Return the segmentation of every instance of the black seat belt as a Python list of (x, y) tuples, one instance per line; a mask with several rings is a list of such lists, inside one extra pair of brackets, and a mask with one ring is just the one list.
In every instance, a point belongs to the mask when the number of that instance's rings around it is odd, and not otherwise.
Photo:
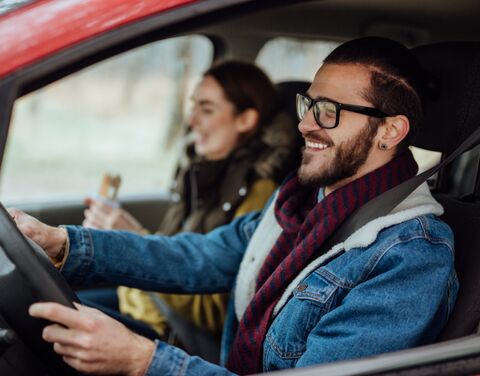
[(377, 196), (355, 211), (338, 229), (330, 238), (323, 249), (330, 249), (335, 245), (346, 240), (352, 234), (357, 230), (374, 219), (388, 214), (418, 187), (443, 167), (451, 162), (461, 154), (480, 143), (480, 128), (478, 128), (465, 140), (445, 159), (440, 163), (418, 175)]

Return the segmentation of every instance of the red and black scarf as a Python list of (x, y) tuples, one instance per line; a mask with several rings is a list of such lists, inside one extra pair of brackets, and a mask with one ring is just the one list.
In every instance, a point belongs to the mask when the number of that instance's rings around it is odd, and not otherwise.
[(296, 173), (282, 185), (275, 206), (275, 217), (283, 230), (259, 271), (255, 294), (248, 306), (241, 320), (232, 346), (227, 365), (228, 370), (240, 374), (246, 374), (262, 372), (261, 362), (263, 342), (272, 319), (273, 310), (286, 288), (299, 273), (312, 261), (328, 250), (322, 249), (323, 243), (351, 213), (373, 198), (408, 179), (416, 175), (418, 167), (411, 153), (407, 151), (383, 166), (334, 191), (317, 203), (318, 189), (301, 186)]

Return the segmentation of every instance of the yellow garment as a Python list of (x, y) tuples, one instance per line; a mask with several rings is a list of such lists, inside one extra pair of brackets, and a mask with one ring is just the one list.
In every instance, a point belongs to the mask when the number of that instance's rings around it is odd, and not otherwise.
[[(229, 294), (188, 295), (164, 294), (158, 294), (178, 313), (198, 327), (216, 333), (221, 332), (223, 326)], [(129, 315), (138, 320), (144, 321), (157, 331), (161, 336), (165, 334), (166, 324), (166, 319), (157, 309), (155, 305), (150, 298), (147, 292), (136, 289), (124, 287), (118, 287), (119, 308), (121, 313)], [(253, 184), (248, 195), (235, 213), (235, 217), (243, 215), (249, 212), (261, 210), (269, 198), (276, 188), (276, 183), (270, 179), (260, 179)]]
[(146, 323), (156, 331), (160, 336), (164, 336), (167, 322), (164, 316), (160, 313), (155, 305), (148, 295), (148, 293), (142, 290), (120, 286), (117, 290), (119, 305), (119, 309), (122, 314), (127, 314), (135, 319), (140, 320)]
[(235, 217), (239, 217), (246, 214), (250, 212), (257, 211), (261, 210), (265, 205), (270, 197), (278, 186), (273, 180), (269, 179), (261, 179), (252, 184), (249, 194), (243, 202), (238, 208), (235, 213)]

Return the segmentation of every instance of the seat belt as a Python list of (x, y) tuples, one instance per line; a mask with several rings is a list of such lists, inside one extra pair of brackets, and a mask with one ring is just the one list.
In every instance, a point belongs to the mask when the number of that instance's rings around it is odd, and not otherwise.
[(352, 214), (337, 230), (327, 241), (326, 246), (322, 249), (330, 249), (335, 245), (344, 241), (357, 230), (374, 219), (388, 214), (418, 187), (437, 172), (443, 167), (451, 162), (466, 151), (480, 143), (480, 128), (478, 128), (465, 140), (445, 159), (440, 163), (418, 175), (377, 196), (352, 213)]

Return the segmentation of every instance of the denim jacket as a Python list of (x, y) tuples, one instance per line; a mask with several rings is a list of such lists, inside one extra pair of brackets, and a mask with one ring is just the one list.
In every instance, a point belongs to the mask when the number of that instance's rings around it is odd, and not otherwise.
[[(426, 186), (422, 186), (390, 214), (370, 222), (308, 266), (293, 282), (275, 308), (274, 317), (263, 344), (263, 371), (307, 366), (389, 352), (430, 343), (436, 339), (444, 326), (453, 307), (458, 289), (453, 256), (453, 236), (448, 226), (437, 218), (443, 209), (430, 195)], [(103, 281), (171, 293), (198, 293), (229, 292), (236, 285), (225, 324), (222, 357), (224, 362), (229, 350), (238, 320), (252, 295), (252, 286), (257, 266), (266, 255), (279, 232), (271, 206), (262, 213), (248, 214), (205, 235), (183, 233), (169, 238), (156, 235), (142, 237), (129, 232), (91, 230), (68, 226), (71, 253), (61, 271), (71, 284), (84, 286)], [(232, 374), (227, 370), (157, 340), (157, 346), (146, 375), (181, 375)]]

